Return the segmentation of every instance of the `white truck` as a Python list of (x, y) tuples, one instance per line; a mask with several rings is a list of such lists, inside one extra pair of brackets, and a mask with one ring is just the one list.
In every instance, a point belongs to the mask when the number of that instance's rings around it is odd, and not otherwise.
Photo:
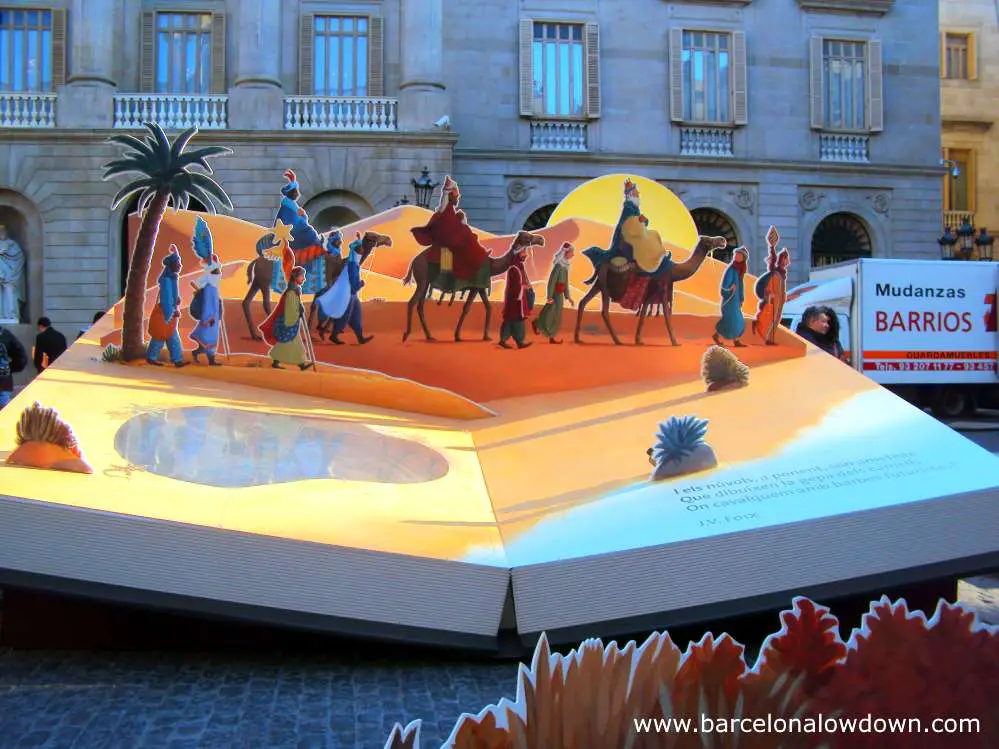
[(919, 407), (930, 407), (937, 416), (951, 419), (999, 404), (999, 374), (997, 370), (998, 335), (996, 321), (996, 297), (999, 278), (999, 262), (885, 259), (860, 259), (811, 270), (810, 281), (789, 290), (781, 324), (795, 331), (805, 310), (811, 306), (828, 306), (839, 316), (841, 341), (853, 367)]

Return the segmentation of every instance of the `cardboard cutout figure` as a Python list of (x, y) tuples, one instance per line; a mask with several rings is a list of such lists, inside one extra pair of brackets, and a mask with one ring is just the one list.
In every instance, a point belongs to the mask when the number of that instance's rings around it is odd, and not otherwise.
[(621, 344), (610, 320), (610, 302), (616, 302), (626, 309), (636, 311), (640, 314), (634, 343), (640, 344), (644, 320), (652, 310), (662, 307), (667, 331), (673, 346), (679, 346), (673, 331), (671, 313), (674, 283), (690, 278), (698, 271), (710, 252), (727, 246), (727, 241), (720, 237), (700, 237), (690, 257), (681, 263), (674, 263), (671, 252), (664, 250), (660, 233), (648, 230), (649, 219), (640, 212), (640, 196), (637, 186), (629, 179), (624, 182), (624, 203), (608, 249), (592, 246), (582, 252), (592, 264), (595, 272), (583, 283), (591, 286), (578, 305), (574, 342), (581, 343), (581, 325), (586, 306), (595, 296), (600, 295), (602, 319), (614, 343)]
[(708, 469), (716, 466), (718, 462), (713, 448), (704, 441), (707, 430), (708, 420), (690, 416), (679, 418), (674, 416), (667, 421), (660, 423), (656, 438), (656, 444), (648, 450), (649, 459), (654, 468), (650, 479), (656, 481)]
[[(283, 224), (291, 226), (290, 249), (293, 254), (291, 264), (305, 268), (307, 277), (301, 293), (314, 294), (320, 290), (325, 274), (325, 251), (321, 236), (311, 224), (305, 210), (298, 202), (301, 196), (300, 187), (295, 172), (289, 169), (282, 174), (288, 182), (281, 188), (282, 197), (274, 225)], [(281, 263), (281, 274), (274, 272), (271, 287), (274, 291), (281, 292), (285, 290), (290, 269), (287, 263)]]
[(507, 273), (499, 345), (504, 348), (509, 348), (508, 340), (512, 337), (518, 349), (525, 349), (533, 344), (525, 341), (525, 322), (534, 304), (534, 293), (525, 263), (527, 256), (527, 247), (518, 247), (515, 251), (511, 251), (513, 258)]
[(303, 335), (302, 324), (305, 318), (305, 313), (301, 298), (301, 290), (306, 278), (306, 273), (303, 267), (295, 266), (289, 275), (291, 282), (281, 297), (277, 306), (270, 316), (261, 324), (259, 329), (263, 339), (271, 348), (268, 354), (272, 360), (272, 368), (281, 369), (281, 363), (297, 365), (303, 371), (314, 363), (308, 360), (304, 340), (309, 340)]
[(556, 253), (553, 259), (546, 290), (547, 300), (541, 311), (532, 324), (533, 331), (536, 335), (548, 337), (550, 344), (561, 344), (562, 340), (556, 338), (561, 327), (564, 303), (574, 304), (569, 288), (569, 271), (575, 252), (575, 247), (566, 241)]
[(790, 257), (787, 249), (783, 247), (779, 254), (775, 249), (780, 237), (774, 225), (770, 226), (766, 237), (768, 246), (767, 271), (758, 278), (755, 288), (759, 303), (756, 317), (752, 324), (753, 333), (763, 338), (766, 345), (776, 345), (775, 338), (777, 329), (780, 325), (787, 294), (787, 270), (790, 264)]
[(712, 338), (716, 345), (722, 346), (721, 337), (733, 341), (736, 347), (745, 347), (740, 339), (745, 333), (745, 321), (742, 309), (742, 305), (745, 299), (744, 278), (746, 274), (749, 252), (743, 245), (734, 251), (733, 258), (726, 270), (721, 281), (721, 315)]
[(198, 322), (189, 337), (198, 344), (192, 353), (193, 362), (198, 362), (200, 354), (205, 354), (210, 366), (222, 366), (215, 360), (220, 337), (220, 331), (224, 324), (222, 302), (219, 289), (221, 280), (222, 266), (213, 250), (211, 233), (207, 224), (202, 217), (197, 217), (191, 245), (203, 264), (202, 276), (190, 283), (194, 293), (189, 309), (192, 318)]
[(262, 340), (252, 319), (251, 308), (252, 302), (257, 293), (261, 294), (263, 307), (265, 316), (269, 316), (272, 310), (270, 293), (277, 263), (282, 257), (282, 240), (272, 231), (268, 231), (256, 243), (256, 257), (247, 264), (246, 274), (248, 289), (241, 304), (250, 335), (253, 340)]
[(170, 252), (162, 261), (164, 267), (158, 279), (159, 290), (156, 304), (149, 318), (148, 332), (150, 336), (146, 357), (147, 363), (157, 366), (163, 366), (158, 360), (164, 346), (168, 349), (171, 361), (175, 367), (180, 368), (188, 365), (183, 359), (183, 352), (178, 327), (181, 314), (180, 307), (179, 275), (182, 268), (182, 262), (176, 245), (171, 245)]

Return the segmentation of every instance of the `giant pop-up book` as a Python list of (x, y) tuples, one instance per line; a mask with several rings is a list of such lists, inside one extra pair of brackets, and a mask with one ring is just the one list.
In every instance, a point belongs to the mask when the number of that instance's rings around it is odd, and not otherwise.
[[(664, 185), (634, 174), (612, 174), (584, 183), (564, 198), (545, 228), (505, 237), (479, 230), (462, 209), (460, 184), (448, 177), (430, 210), (404, 205), (329, 231), (317, 232), (303, 207), (309, 188), (305, 169), (275, 174), (275, 221), (263, 227), (223, 214), (186, 211), (188, 197), (228, 211), (229, 198), (204, 168), (228, 149), (198, 149), (187, 132), (173, 143), (154, 126), (147, 137), (116, 136), (124, 152), (106, 171), (121, 187), (117, 200), (140, 196), (126, 297), (0, 413), (0, 569), (8, 581), (301, 626), (492, 648), (501, 629), (514, 629), (530, 644), (544, 631), (557, 642), (783, 605), (793, 593), (864, 593), (885, 584), (978, 570), (999, 552), (999, 460), (779, 325), (788, 263), (777, 226), (742, 248), (698, 234), (689, 211)], [(24, 460), (22, 413), (36, 403), (35, 441), (56, 434), (56, 458)]]

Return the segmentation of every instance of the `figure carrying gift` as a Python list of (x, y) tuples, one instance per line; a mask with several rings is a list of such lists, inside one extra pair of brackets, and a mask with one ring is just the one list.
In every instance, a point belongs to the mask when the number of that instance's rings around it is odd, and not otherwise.
[(222, 266), (213, 251), (211, 231), (203, 218), (197, 217), (191, 246), (200, 259), (203, 267), (202, 274), (190, 284), (195, 293), (189, 308), (192, 318), (198, 322), (189, 337), (198, 344), (192, 353), (193, 362), (199, 362), (198, 355), (205, 354), (210, 366), (221, 366), (216, 360), (217, 351), (223, 319), (223, 311), (220, 289)]
[(150, 315), (148, 326), (149, 342), (146, 355), (147, 363), (156, 366), (164, 366), (158, 359), (165, 344), (172, 362), (176, 368), (185, 367), (187, 363), (183, 359), (183, 352), (178, 329), (180, 317), (180, 306), (179, 275), (182, 267), (181, 258), (176, 245), (171, 245), (169, 253), (163, 259), (164, 268), (158, 279), (159, 291), (157, 301)]
[[(301, 266), (306, 270), (307, 277), (301, 293), (314, 294), (320, 290), (325, 276), (325, 251), (321, 236), (310, 223), (307, 213), (298, 203), (301, 197), (300, 186), (294, 171), (286, 170), (283, 175), (288, 182), (281, 188), (282, 197), (275, 221), (275, 226), (282, 223), (291, 227), (291, 237), (290, 248), (294, 255), (294, 265)], [(277, 292), (283, 292), (287, 287), (287, 281), (281, 263), (275, 265), (271, 288)]]
[(567, 242), (562, 245), (553, 258), (553, 263), (547, 286), (547, 300), (536, 319), (532, 323), (534, 334), (547, 336), (551, 344), (561, 344), (562, 340), (557, 338), (561, 324), (564, 307), (564, 303), (574, 304), (569, 292), (569, 271), (576, 247)]
[(770, 226), (767, 236), (768, 247), (767, 271), (758, 278), (755, 288), (759, 301), (756, 317), (752, 323), (752, 329), (755, 334), (764, 339), (765, 345), (776, 345), (776, 332), (781, 323), (782, 315), (787, 293), (787, 274), (790, 261), (788, 250), (784, 247), (778, 254), (776, 247), (779, 237), (776, 227)]

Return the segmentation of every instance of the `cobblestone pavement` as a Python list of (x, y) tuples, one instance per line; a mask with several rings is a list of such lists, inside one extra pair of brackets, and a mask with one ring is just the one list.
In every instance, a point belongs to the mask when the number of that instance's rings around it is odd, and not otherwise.
[(0, 747), (43, 749), (209, 749), (232, 747), (251, 749), (382, 748), (394, 723), (423, 718), (422, 749), (441, 747), (462, 712), (477, 712), (502, 696), (515, 697), (517, 665), (510, 662), (398, 663), (299, 656), (289, 658), (157, 653), (65, 653), (10, 651), (0, 654)]

